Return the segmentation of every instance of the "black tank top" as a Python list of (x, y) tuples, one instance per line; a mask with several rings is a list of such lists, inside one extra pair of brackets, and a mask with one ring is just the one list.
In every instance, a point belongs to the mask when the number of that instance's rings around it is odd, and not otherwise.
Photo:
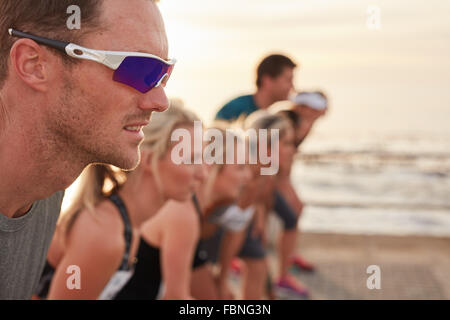
[[(193, 269), (195, 269), (202, 266), (208, 262), (208, 256), (207, 251), (202, 247), (204, 246), (202, 241), (201, 238), (197, 244), (196, 250), (194, 256), (193, 265)], [(195, 194), (194, 194), (192, 198), (194, 205), (199, 216), (200, 227), (202, 222), (203, 218), (202, 210), (201, 209), (197, 198)]]
[[(132, 237), (132, 229), (128, 214), (125, 205), (122, 200), (117, 194), (112, 194), (108, 199), (114, 203), (118, 209), (120, 213), (122, 220), (124, 224), (124, 236), (126, 247), (122, 260), (120, 267), (110, 280), (105, 288), (99, 297), (105, 299), (107, 295), (114, 295), (120, 290), (107, 290), (109, 285), (114, 284), (114, 279), (118, 273), (122, 271), (131, 273), (132, 271), (129, 265), (129, 259)], [(46, 299), (49, 291), (50, 286), (55, 270), (55, 269), (46, 259), (46, 263), (36, 291), (37, 296), (42, 299)], [(117, 283), (117, 279), (115, 282)]]
[[(115, 299), (122, 300), (153, 300), (157, 299), (162, 281), (160, 248), (152, 246), (141, 237), (137, 255), (137, 263), (135, 266), (134, 274), (129, 281), (117, 295)], [(198, 268), (208, 262), (206, 251), (201, 249), (201, 243), (199, 242), (196, 249), (192, 269)], [(195, 193), (192, 198), (193, 203), (200, 220), (202, 219), (202, 213)]]

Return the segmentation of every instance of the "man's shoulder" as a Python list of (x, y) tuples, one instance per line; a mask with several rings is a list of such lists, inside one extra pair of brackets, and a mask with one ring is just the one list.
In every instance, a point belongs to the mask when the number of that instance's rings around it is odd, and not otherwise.
[(65, 194), (65, 190), (63, 190), (55, 193), (49, 197), (39, 201), (42, 201), (48, 205), (54, 206), (52, 205), (61, 206), (63, 199), (63, 198)]
[(228, 120), (235, 119), (244, 114), (249, 114), (255, 111), (257, 108), (255, 105), (252, 95), (244, 95), (236, 98), (226, 103), (219, 111), (216, 116), (216, 119), (221, 119)]
[(63, 191), (59, 191), (55, 193), (49, 197), (38, 201), (33, 207), (38, 211), (42, 211), (45, 212), (43, 213), (48, 215), (55, 216), (55, 214), (58, 219), (61, 208), (65, 192), (63, 189)]
[(27, 213), (19, 218), (15, 219), (9, 218), (0, 214), (0, 231), (6, 231), (12, 234), (21, 230), (25, 234), (30, 232), (30, 230), (55, 224), (59, 216), (64, 195), (64, 191), (59, 191), (47, 198), (39, 200), (33, 203), (31, 207)]
[(242, 95), (235, 98), (231, 100), (226, 104), (239, 104), (253, 102), (253, 95), (249, 95), (251, 94), (247, 95)]
[(235, 109), (244, 109), (255, 106), (254, 105), (253, 96), (251, 95), (244, 95), (233, 99), (225, 104), (222, 108), (222, 109), (226, 108)]
[[(34, 204), (32, 208), (33, 212), (33, 223), (39, 228), (43, 227), (47, 224), (52, 226), (55, 225), (60, 215), (63, 199), (65, 191), (58, 191), (49, 197), (41, 200)], [(53, 231), (51, 229), (51, 234)]]

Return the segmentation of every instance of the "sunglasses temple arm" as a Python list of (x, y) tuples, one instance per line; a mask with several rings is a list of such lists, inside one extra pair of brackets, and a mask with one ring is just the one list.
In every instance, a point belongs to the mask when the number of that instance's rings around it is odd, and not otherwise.
[(70, 56), (74, 58), (94, 61), (102, 64), (114, 70), (116, 70), (120, 65), (126, 57), (126, 55), (118, 55), (110, 54), (106, 51), (90, 49), (71, 43), (65, 48), (65, 52)]
[(56, 40), (53, 40), (42, 37), (37, 36), (30, 34), (14, 30), (15, 29), (9, 29), (8, 31), (11, 36), (22, 38), (26, 38), (31, 39), (40, 44), (43, 44), (59, 50), (65, 53), (67, 53), (66, 52), (65, 48), (70, 44), (67, 42), (60, 41)]

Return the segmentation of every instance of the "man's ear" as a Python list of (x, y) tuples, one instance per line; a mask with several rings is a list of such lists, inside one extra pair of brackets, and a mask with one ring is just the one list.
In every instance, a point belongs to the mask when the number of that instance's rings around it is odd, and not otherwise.
[(35, 42), (29, 39), (18, 39), (13, 45), (10, 51), (10, 56), (11, 66), (18, 78), (34, 89), (40, 91), (47, 91), (49, 88), (49, 73), (52, 66), (49, 62), (49, 52), (45, 50)]

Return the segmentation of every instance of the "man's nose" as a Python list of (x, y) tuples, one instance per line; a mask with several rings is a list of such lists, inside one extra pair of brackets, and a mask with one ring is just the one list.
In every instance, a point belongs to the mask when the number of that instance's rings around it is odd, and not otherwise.
[(168, 109), (169, 105), (169, 102), (164, 89), (162, 86), (159, 86), (142, 95), (139, 101), (139, 108), (143, 110), (150, 110), (158, 112), (162, 112)]

